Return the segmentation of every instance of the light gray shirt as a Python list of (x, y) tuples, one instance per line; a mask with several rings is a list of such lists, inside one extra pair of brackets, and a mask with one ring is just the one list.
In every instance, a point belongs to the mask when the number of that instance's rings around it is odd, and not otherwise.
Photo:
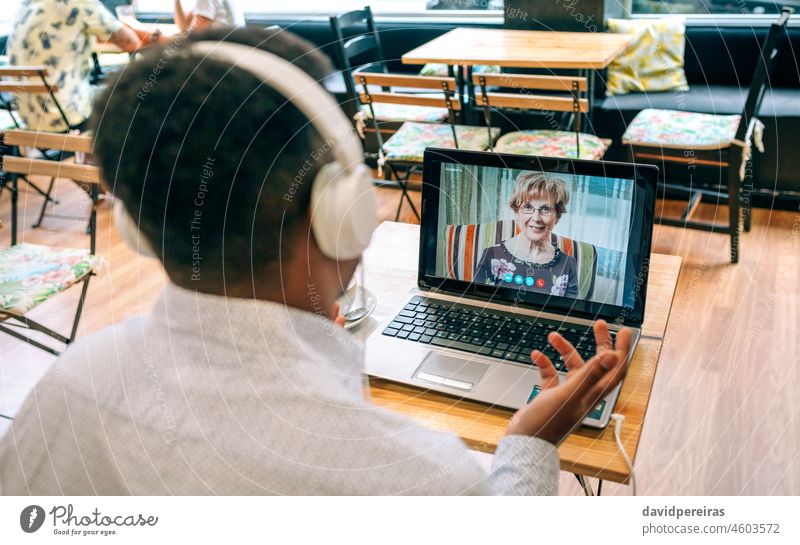
[(273, 303), (208, 295), (168, 285), (149, 315), (128, 320), (76, 341), (55, 364), (27, 399), (8, 433), (0, 441), (0, 485), (4, 494), (102, 494), (224, 494), (557, 494), (559, 461), (555, 446), (542, 440), (520, 436), (503, 437), (494, 458), (492, 472), (488, 476), (456, 436), (429, 430), (410, 420), (377, 407), (364, 398), (362, 345), (325, 317)]

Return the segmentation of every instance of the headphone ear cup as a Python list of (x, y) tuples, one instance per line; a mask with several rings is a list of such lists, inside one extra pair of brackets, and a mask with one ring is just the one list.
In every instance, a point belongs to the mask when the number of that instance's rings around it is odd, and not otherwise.
[(342, 171), (337, 161), (323, 165), (314, 180), (311, 193), (312, 229), (317, 244), (325, 256), (338, 261), (358, 259), (366, 248), (377, 225), (377, 210), (376, 199), (371, 172), (367, 166), (362, 163)]
[(155, 258), (156, 256), (147, 240), (141, 233), (137, 225), (130, 216), (121, 200), (116, 199), (113, 208), (113, 214), (114, 222), (123, 239), (130, 248), (142, 256)]

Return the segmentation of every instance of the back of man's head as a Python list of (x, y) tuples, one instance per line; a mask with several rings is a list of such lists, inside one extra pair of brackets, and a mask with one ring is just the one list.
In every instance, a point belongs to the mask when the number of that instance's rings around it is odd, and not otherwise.
[(277, 270), (281, 244), (284, 259), (307, 219), (311, 184), (320, 166), (332, 160), (329, 150), (307, 118), (287, 100), (250, 73), (222, 61), (187, 53), (187, 46), (197, 40), (224, 40), (260, 48), (288, 59), (319, 81), (329, 72), (329, 60), (308, 43), (288, 32), (245, 28), (212, 30), (145, 52), (127, 66), (97, 101), (92, 120), (95, 136), (95, 152), (106, 184), (121, 201), (174, 282), (180, 286), (221, 294), (226, 286), (246, 285)]

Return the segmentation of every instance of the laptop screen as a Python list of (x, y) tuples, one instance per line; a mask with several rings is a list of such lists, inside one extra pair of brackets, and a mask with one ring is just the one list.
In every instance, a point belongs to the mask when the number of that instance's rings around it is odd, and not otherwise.
[(634, 324), (642, 321), (655, 193), (655, 169), (612, 163), (532, 158), (528, 156), (437, 150), (430, 150), (425, 159), (420, 276), (421, 285), (505, 301), (591, 317), (601, 317)]

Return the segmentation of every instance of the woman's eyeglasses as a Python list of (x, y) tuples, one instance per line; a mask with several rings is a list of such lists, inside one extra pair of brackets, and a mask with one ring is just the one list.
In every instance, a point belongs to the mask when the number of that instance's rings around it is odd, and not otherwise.
[(523, 214), (533, 216), (537, 210), (542, 218), (549, 218), (553, 211), (553, 209), (550, 205), (543, 205), (537, 208), (529, 203), (524, 203), (519, 207), (519, 211)]

